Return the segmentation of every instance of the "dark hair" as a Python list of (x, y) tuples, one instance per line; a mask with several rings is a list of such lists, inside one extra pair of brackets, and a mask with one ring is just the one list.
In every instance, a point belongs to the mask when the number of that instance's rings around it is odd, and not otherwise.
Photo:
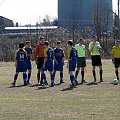
[(45, 38), (42, 36), (38, 39), (41, 40)]
[(81, 38), (80, 37), (79, 41), (83, 41), (85, 39)]
[(120, 40), (116, 40), (115, 42), (120, 42)]
[(73, 44), (73, 40), (69, 40), (68, 43), (71, 47)]
[(61, 44), (61, 41), (57, 41), (56, 44)]
[(98, 36), (94, 35), (93, 34), (92, 38), (96, 38)]
[(46, 41), (45, 40), (44, 45), (48, 46), (50, 44), (48, 43), (50, 42)]
[(26, 41), (26, 44), (31, 43), (30, 41)]
[(19, 48), (23, 48), (24, 47), (24, 43), (22, 42), (19, 43)]

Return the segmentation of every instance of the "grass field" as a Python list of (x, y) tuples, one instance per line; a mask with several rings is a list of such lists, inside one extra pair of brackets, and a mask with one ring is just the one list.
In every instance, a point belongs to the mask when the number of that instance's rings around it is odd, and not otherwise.
[[(87, 83), (83, 85), (78, 85), (77, 88), (72, 89), (74, 90), (68, 90), (67, 88), (70, 82), (68, 72), (66, 67), (65, 65), (64, 74), (64, 80), (67, 82), (61, 85), (57, 85), (54, 88), (45, 87), (41, 88), (42, 87), (38, 88), (35, 84), (37, 83), (36, 77), (37, 69), (36, 71), (36, 66), (33, 62), (33, 71), (31, 80), (32, 86), (27, 86), (25, 87), (21, 86), (23, 83), (22, 78), (22, 74), (19, 75), (19, 78), (17, 82), (17, 87), (11, 88), (10, 85), (12, 79), (15, 71), (14, 63), (5, 63), (1, 62), (0, 65), (0, 120), (120, 120), (120, 84), (118, 85), (113, 85), (109, 83), (115, 78), (114, 71), (114, 67), (110, 60), (104, 60), (103, 63), (103, 67), (104, 73), (103, 75), (104, 81), (103, 83), (91, 84), (92, 81), (93, 83), (93, 78), (91, 72), (91, 65), (90, 61), (87, 61), (87, 65), (85, 78), (88, 83)], [(57, 76), (55, 80), (56, 84), (60, 83), (59, 82), (59, 75), (57, 72)], [(49, 74), (47, 72), (47, 78), (50, 84), (49, 78)], [(80, 83), (80, 76), (79, 74), (78, 80)], [(98, 72), (98, 67), (97, 70), (97, 75), (99, 75)], [(99, 79), (96, 80), (99, 82)]]

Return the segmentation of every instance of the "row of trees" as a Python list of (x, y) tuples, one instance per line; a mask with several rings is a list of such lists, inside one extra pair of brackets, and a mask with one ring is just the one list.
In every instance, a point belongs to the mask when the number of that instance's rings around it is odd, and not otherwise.
[[(14, 55), (15, 51), (18, 47), (19, 42), (23, 41), (25, 44), (25, 40), (26, 41), (30, 40), (32, 44), (32, 48), (34, 49), (36, 45), (39, 41), (38, 39), (40, 36), (44, 36), (46, 40), (48, 40), (50, 44), (50, 46), (54, 48), (55, 46), (56, 41), (58, 41), (58, 40), (62, 42), (62, 47), (64, 50), (66, 54), (67, 57), (67, 41), (71, 39), (73, 39), (73, 34), (68, 31), (62, 28), (59, 29), (39, 31), (39, 33), (37, 34), (21, 35), (17, 36), (19, 35), (9, 36), (11, 35), (6, 36), (8, 35), (0, 35), (0, 61), (13, 61), (14, 59)], [(102, 40), (101, 38), (100, 42), (105, 52), (104, 55), (105, 58), (109, 58), (110, 56), (111, 49), (114, 43), (113, 42), (112, 36), (108, 36), (108, 34), (106, 38), (106, 36), (102, 36)], [(81, 36), (79, 31), (76, 31), (74, 34), (74, 42), (75, 44), (79, 42), (78, 41)], [(89, 35), (90, 36), (85, 36), (86, 47), (88, 48), (88, 45), (91, 40), (91, 36)], [(86, 57), (88, 58), (90, 57), (89, 53), (87, 53)]]

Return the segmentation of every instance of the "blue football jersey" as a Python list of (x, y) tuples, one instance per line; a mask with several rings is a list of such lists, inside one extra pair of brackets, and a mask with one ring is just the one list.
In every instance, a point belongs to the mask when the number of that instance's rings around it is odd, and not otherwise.
[(64, 52), (62, 48), (55, 48), (54, 51), (54, 56), (57, 61), (62, 61), (62, 60), (64, 56)]
[(70, 52), (69, 55), (69, 59), (72, 60), (76, 60), (78, 55), (77, 52), (77, 50), (73, 47), (72, 47), (69, 52)]
[(24, 48), (27, 53), (28, 60), (32, 59), (30, 57), (32, 53), (32, 48), (28, 48), (26, 47)]
[(44, 53), (45, 51), (45, 56), (47, 59), (48, 60), (53, 60), (54, 55), (53, 50), (52, 48), (49, 48), (45, 49)]
[(15, 59), (19, 62), (26, 62), (27, 58), (27, 54), (25, 50), (23, 49), (18, 49), (15, 54)]

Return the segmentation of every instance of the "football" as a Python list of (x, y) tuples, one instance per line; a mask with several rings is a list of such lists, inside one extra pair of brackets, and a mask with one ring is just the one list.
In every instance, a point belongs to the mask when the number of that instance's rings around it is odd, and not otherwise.
[(112, 84), (117, 85), (118, 85), (119, 81), (116, 79), (115, 78), (112, 82)]

